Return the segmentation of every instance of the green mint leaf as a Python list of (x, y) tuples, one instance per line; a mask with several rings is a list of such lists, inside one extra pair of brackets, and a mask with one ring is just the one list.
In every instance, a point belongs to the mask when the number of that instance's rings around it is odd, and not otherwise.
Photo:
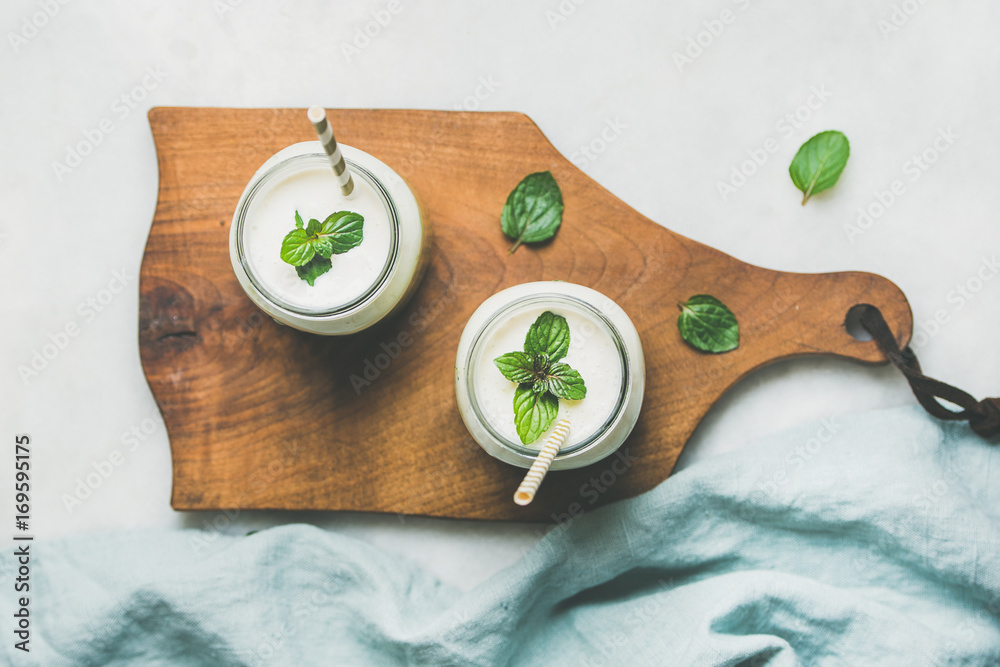
[(570, 343), (569, 325), (565, 318), (546, 310), (531, 325), (525, 339), (525, 351), (508, 353), (494, 359), (494, 363), (506, 378), (518, 384), (514, 398), (515, 427), (523, 444), (531, 444), (551, 427), (558, 414), (560, 397), (567, 400), (581, 400), (586, 397), (587, 390), (583, 379), (578, 372), (566, 364), (558, 361), (567, 355)]
[(514, 408), (516, 430), (523, 444), (530, 444), (535, 441), (548, 430), (556, 419), (559, 410), (558, 399), (549, 392), (537, 393), (533, 390), (531, 385), (522, 384), (516, 389), (513, 402)]
[(698, 350), (713, 353), (721, 353), (736, 349), (739, 345), (739, 325), (733, 312), (720, 301), (713, 296), (701, 294), (693, 296), (685, 303), (679, 305), (681, 312), (678, 318), (677, 325), (683, 339)]
[(360, 214), (348, 211), (343, 211), (332, 214), (322, 222), (316, 219), (311, 219), (305, 224), (300, 214), (296, 209), (295, 214), (296, 228), (283, 238), (280, 255), (282, 260), (296, 267), (299, 277), (313, 286), (316, 278), (330, 270), (332, 263), (330, 259), (333, 254), (342, 254), (360, 245), (363, 239), (363, 226), (364, 218)]
[(558, 398), (569, 400), (581, 400), (586, 397), (587, 389), (584, 381), (579, 372), (564, 363), (553, 363), (548, 372), (547, 385), (548, 391)]
[(334, 247), (332, 242), (329, 237), (319, 237), (313, 241), (313, 246), (317, 255), (326, 258), (330, 258), (333, 253)]
[(530, 352), (547, 355), (549, 362), (556, 362), (563, 358), (568, 352), (570, 341), (570, 330), (566, 319), (549, 311), (544, 311), (529, 328), (526, 336), (524, 348), (526, 352)]
[(307, 232), (302, 229), (295, 229), (284, 237), (282, 244), (280, 253), (281, 259), (287, 263), (297, 267), (308, 263), (313, 257), (315, 253), (315, 249), (311, 240)]
[(794, 184), (804, 195), (801, 205), (805, 205), (811, 196), (828, 189), (835, 185), (846, 165), (850, 152), (849, 142), (845, 135), (838, 131), (832, 130), (818, 133), (805, 142), (800, 148), (791, 163), (789, 173)]
[(306, 281), (312, 287), (316, 279), (330, 270), (332, 266), (331, 260), (315, 254), (312, 260), (303, 265), (295, 267), (296, 272), (301, 279)]
[(534, 382), (536, 378), (534, 360), (532, 355), (524, 352), (511, 352), (494, 359), (494, 363), (503, 375), (509, 380), (518, 384)]
[(363, 240), (363, 228), (364, 218), (360, 214), (348, 211), (341, 211), (330, 215), (322, 224), (320, 235), (330, 241), (333, 254), (343, 254), (361, 244)]
[(522, 243), (532, 243), (547, 240), (555, 234), (561, 224), (564, 207), (560, 188), (550, 171), (529, 174), (509, 194), (501, 213), (501, 227), (504, 234), (515, 241), (509, 252), (513, 253)]

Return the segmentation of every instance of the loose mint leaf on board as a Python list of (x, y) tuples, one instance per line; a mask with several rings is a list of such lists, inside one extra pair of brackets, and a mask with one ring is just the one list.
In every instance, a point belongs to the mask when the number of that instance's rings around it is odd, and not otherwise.
[(736, 349), (739, 345), (739, 327), (736, 317), (729, 308), (713, 296), (702, 294), (691, 297), (686, 303), (678, 304), (681, 309), (677, 324), (682, 337), (689, 344), (699, 350), (712, 353), (721, 353)]
[(558, 398), (569, 400), (581, 400), (586, 397), (587, 389), (584, 381), (579, 372), (562, 362), (558, 362), (551, 365), (548, 372), (547, 385), (549, 391)]
[(331, 242), (333, 254), (342, 254), (361, 244), (363, 240), (363, 228), (364, 218), (360, 214), (348, 211), (343, 211), (331, 214), (322, 224), (320, 235)]
[(535, 368), (533, 355), (525, 352), (511, 352), (494, 359), (494, 363), (506, 379), (519, 384), (533, 382), (535, 378)]
[(316, 254), (309, 262), (303, 265), (295, 267), (296, 272), (301, 279), (306, 281), (312, 287), (316, 279), (330, 270), (332, 266), (331, 260)]
[(524, 444), (530, 444), (536, 440), (551, 427), (558, 414), (558, 399), (549, 392), (536, 393), (530, 384), (522, 384), (516, 389), (513, 402), (516, 428), (519, 437)]
[(563, 316), (557, 315), (549, 311), (544, 311), (529, 328), (526, 337), (524, 347), (525, 351), (547, 355), (549, 362), (556, 362), (563, 358), (568, 352), (570, 341), (570, 332), (567, 320)]
[(800, 147), (789, 168), (789, 173), (794, 184), (804, 195), (801, 205), (805, 205), (811, 196), (828, 189), (835, 185), (844, 169), (850, 154), (850, 148), (848, 140), (844, 134), (835, 130), (819, 132)]
[(532, 243), (547, 240), (555, 234), (561, 224), (564, 207), (560, 188), (550, 171), (529, 174), (509, 194), (501, 213), (501, 226), (504, 234), (515, 241), (509, 252), (513, 253), (522, 243)]

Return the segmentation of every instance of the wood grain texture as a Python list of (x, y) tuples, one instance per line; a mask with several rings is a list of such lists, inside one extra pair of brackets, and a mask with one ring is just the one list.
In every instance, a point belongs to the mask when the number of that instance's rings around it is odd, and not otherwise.
[[(850, 306), (865, 302), (879, 307), (902, 345), (910, 339), (913, 318), (902, 291), (886, 279), (868, 273), (794, 274), (757, 268), (674, 233), (643, 217), (590, 179), (555, 150), (532, 121), (522, 114), (391, 110), (334, 110), (329, 113), (339, 141), (374, 154), (409, 180), (424, 203), (436, 230), (429, 269), (411, 304), (398, 315), (361, 334), (339, 338), (312, 336), (278, 325), (258, 311), (238, 286), (227, 255), (231, 215), (250, 176), (270, 155), (290, 143), (314, 139), (303, 109), (153, 108), (149, 115), (159, 160), (160, 193), (141, 268), (139, 339), (143, 367), (168, 429), (173, 459), (173, 507), (177, 509), (266, 508), (369, 511), (483, 519), (550, 521), (649, 489), (668, 477), (686, 441), (712, 404), (739, 379), (774, 360), (810, 354), (835, 355), (873, 364), (885, 361), (873, 342), (859, 342), (848, 334), (843, 323)], [(453, 370), (459, 337), (469, 316), (488, 295), (521, 282), (557, 279), (588, 285), (615, 299), (633, 319), (643, 342), (647, 366), (646, 398), (637, 427), (624, 446), (630, 466), (613, 457), (581, 470), (550, 473), (532, 506), (516, 507), (511, 497), (525, 471), (493, 460), (472, 441), (460, 418), (454, 394)], [(564, 191), (565, 221), (555, 241), (509, 254), (497, 218), (508, 193), (527, 173), (550, 169)], [(697, 293), (712, 293), (728, 305), (740, 319), (742, 345), (726, 355), (702, 355), (681, 342), (676, 326), (677, 302)], [(358, 394), (349, 378), (364, 375), (404, 332), (412, 342)]]

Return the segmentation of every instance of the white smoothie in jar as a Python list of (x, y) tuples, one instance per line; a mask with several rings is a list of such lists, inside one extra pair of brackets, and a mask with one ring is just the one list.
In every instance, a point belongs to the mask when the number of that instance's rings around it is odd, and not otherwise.
[(586, 398), (577, 401), (560, 399), (558, 418), (538, 440), (523, 446), (537, 450), (543, 446), (560, 419), (569, 418), (571, 427), (563, 448), (568, 450), (582, 442), (599, 430), (612, 416), (621, 396), (623, 373), (621, 356), (608, 328), (572, 308), (554, 306), (536, 305), (512, 314), (489, 331), (479, 347), (476, 363), (475, 391), (482, 413), (497, 432), (511, 441), (519, 442), (515, 426), (513, 400), (517, 384), (506, 378), (492, 362), (505, 353), (522, 350), (528, 329), (543, 312), (549, 311), (566, 319), (570, 329), (570, 346), (566, 357), (560, 360), (579, 372), (587, 388)]
[[(460, 413), (472, 436), (492, 457), (528, 469), (560, 420), (567, 418), (570, 423), (569, 435), (551, 465), (552, 470), (578, 468), (600, 460), (616, 451), (632, 430), (638, 418), (644, 393), (645, 367), (641, 341), (629, 317), (612, 299), (590, 288), (560, 281), (525, 283), (504, 290), (486, 300), (471, 316), (459, 342), (456, 360), (456, 396)], [(558, 415), (545, 433), (527, 445), (517, 435), (513, 403), (518, 384), (505, 377), (493, 362), (498, 356), (524, 350), (526, 334), (538, 317), (547, 311), (566, 319), (570, 336), (569, 350), (561, 360), (579, 373), (586, 385), (586, 396), (580, 400), (558, 399)]]
[[(278, 322), (307, 332), (325, 335), (344, 335), (356, 333), (376, 324), (404, 305), (416, 290), (427, 264), (431, 235), (429, 222), (410, 185), (390, 167), (366, 152), (344, 144), (339, 145), (355, 185), (350, 196), (344, 196), (321, 144), (317, 141), (293, 144), (270, 157), (252, 177), (238, 203), (230, 230), (230, 259), (237, 279), (249, 299)], [(295, 267), (281, 259), (282, 241), (296, 226), (296, 210), (306, 226), (311, 218), (321, 223), (334, 213), (348, 210), (364, 217), (361, 244), (330, 257), (330, 270), (316, 277), (313, 286), (299, 276)]]
[[(387, 267), (392, 249), (392, 229), (385, 201), (364, 178), (355, 178), (355, 187), (350, 197), (344, 196), (328, 163), (318, 161), (315, 165), (292, 173), (264, 186), (257, 194), (247, 211), (243, 229), (243, 241), (251, 272), (271, 295), (296, 308), (320, 312), (335, 310), (357, 300), (376, 284)], [(362, 244), (342, 254), (333, 254), (331, 270), (316, 278), (313, 286), (299, 277), (294, 266), (283, 261), (280, 256), (282, 241), (295, 227), (294, 215), (297, 210), (306, 224), (312, 218), (322, 222), (331, 214), (341, 211), (356, 212), (364, 218)]]

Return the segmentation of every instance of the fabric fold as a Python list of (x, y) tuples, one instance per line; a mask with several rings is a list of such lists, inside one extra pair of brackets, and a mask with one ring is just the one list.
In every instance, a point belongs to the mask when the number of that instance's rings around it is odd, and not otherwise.
[[(976, 437), (966, 425), (936, 422), (912, 407), (827, 420), (790, 431), (760, 444), (690, 466), (645, 495), (610, 505), (552, 528), (535, 549), (473, 590), (461, 593), (411, 564), (360, 541), (306, 525), (281, 526), (243, 537), (217, 537), (208, 554), (191, 547), (194, 531), (114, 533), (34, 543), (31, 654), (14, 650), (8, 633), (1, 652), (11, 664), (68, 665), (727, 665), (1000, 665), (1000, 494), (990, 482), (998, 445)], [(4, 589), (10, 591), (16, 564), (7, 552), (0, 559)], [(10, 620), (14, 602), (5, 595), (3, 617)]]

